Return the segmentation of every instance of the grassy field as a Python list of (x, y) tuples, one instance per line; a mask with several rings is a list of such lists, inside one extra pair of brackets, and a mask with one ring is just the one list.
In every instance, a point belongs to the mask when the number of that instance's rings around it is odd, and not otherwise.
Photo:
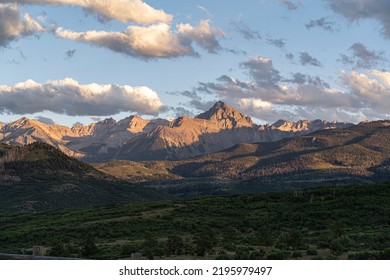
[(132, 253), (142, 253), (143, 258), (166, 259), (390, 259), (390, 183), (359, 186), (339, 187), (325, 187), (310, 189), (245, 195), (201, 197), (197, 199), (141, 203), (75, 210), (61, 210), (39, 213), (21, 213), (0, 215), (0, 252), (30, 254), (33, 245), (43, 245), (47, 255), (101, 259), (129, 259)]

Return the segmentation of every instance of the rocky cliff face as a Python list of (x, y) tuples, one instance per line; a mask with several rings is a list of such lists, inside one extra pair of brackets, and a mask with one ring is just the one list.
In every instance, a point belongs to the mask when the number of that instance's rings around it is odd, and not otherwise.
[(85, 126), (81, 125), (76, 125), (71, 128), (64, 126), (44, 124), (35, 120), (24, 118), (8, 124), (0, 124), (0, 142), (19, 145), (23, 145), (38, 141), (47, 143), (56, 147), (68, 155), (90, 161), (103, 161), (114, 159), (146, 160), (153, 159), (157, 160), (164, 159), (172, 160), (192, 157), (222, 150), (241, 143), (270, 142), (290, 137), (307, 134), (317, 130), (339, 128), (344, 128), (352, 125), (347, 123), (329, 122), (320, 120), (310, 121), (305, 120), (294, 122), (280, 120), (270, 125), (256, 125), (250, 118), (223, 102), (219, 101), (209, 110), (193, 118), (182, 116), (170, 122), (162, 119), (146, 120), (136, 116), (131, 116), (117, 122), (111, 118)]
[(232, 107), (221, 101), (218, 101), (209, 111), (202, 113), (195, 117), (198, 119), (203, 119), (211, 122), (217, 126), (224, 129), (230, 129), (244, 127), (249, 127), (251, 128), (255, 126), (250, 117), (245, 116), (241, 113), (236, 110)]

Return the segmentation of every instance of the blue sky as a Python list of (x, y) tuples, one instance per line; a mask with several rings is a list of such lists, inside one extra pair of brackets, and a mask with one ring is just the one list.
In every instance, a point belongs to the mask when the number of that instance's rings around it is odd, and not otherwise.
[(390, 117), (390, 56), (389, 52), (390, 40), (390, 2), (386, 0), (329, 0), (301, 1), (297, 0), (187, 1), (95, 0), (88, 7), (82, 0), (24, 0), (16, 1), (0, 0), (0, 122), (10, 122), (23, 116), (68, 125), (78, 122), (88, 123), (112, 116), (118, 120), (134, 113), (147, 118), (157, 117), (172, 118), (185, 114), (194, 115), (207, 109), (217, 100), (222, 100), (255, 119), (259, 123), (272, 123), (279, 119), (322, 119), (358, 122), (364, 120), (385, 119)]

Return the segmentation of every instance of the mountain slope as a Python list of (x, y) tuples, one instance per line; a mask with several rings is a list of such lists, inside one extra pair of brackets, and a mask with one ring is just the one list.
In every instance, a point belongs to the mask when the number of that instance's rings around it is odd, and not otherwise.
[(386, 162), (390, 157), (390, 151), (386, 139), (390, 139), (390, 131), (389, 122), (384, 122), (363, 123), (347, 129), (329, 130), (318, 131), (306, 136), (302, 136), (291, 139), (285, 139), (277, 142), (257, 144), (256, 152), (249, 154), (232, 155), (228, 152), (228, 156), (217, 154), (198, 158), (195, 162), (205, 162), (201, 166), (189, 168), (186, 172), (190, 172), (189, 176), (213, 176), (229, 178), (247, 178), (263, 176), (295, 175), (309, 173), (313, 178), (320, 173), (327, 177), (337, 174), (348, 174), (366, 176), (374, 176), (376, 168)]
[(65, 126), (53, 125), (48, 125), (35, 120), (31, 120), (27, 118), (23, 118), (11, 123), (0, 126), (0, 142), (9, 144), (14, 145), (24, 145), (29, 144), (35, 142), (43, 142), (51, 145), (59, 149), (68, 155), (73, 157), (80, 158), (85, 155), (81, 152), (68, 148), (63, 140), (63, 138), (69, 135), (73, 135), (71, 129)]
[[(390, 161), (390, 147), (388, 143), (390, 136), (390, 121), (377, 121), (368, 123), (362, 123), (346, 129), (330, 129), (318, 131), (309, 135), (286, 139), (275, 142), (265, 142), (253, 144), (240, 144), (226, 150), (185, 160), (173, 161), (157, 161), (152, 165), (147, 162), (138, 163), (149, 168), (148, 174), (153, 173), (150, 169), (154, 166), (158, 166), (159, 170), (165, 169), (172, 176), (179, 176), (183, 178), (202, 178), (211, 177), (223, 179), (231, 179), (272, 178), (285, 181), (329, 181), (341, 179), (356, 178), (364, 180), (375, 180), (390, 179), (389, 165)], [(142, 177), (140, 172), (136, 176), (130, 171), (126, 172), (124, 168), (121, 174), (132, 180), (138, 180)], [(102, 165), (98, 167), (101, 171), (110, 173), (106, 166)]]
[(21, 147), (4, 144), (0, 144), (0, 212), (21, 211), (37, 211), (60, 208), (73, 208), (124, 203), (129, 202), (162, 199), (167, 196), (155, 190), (147, 190), (119, 180), (103, 173), (88, 165), (66, 155), (52, 146), (44, 143), (35, 142)]

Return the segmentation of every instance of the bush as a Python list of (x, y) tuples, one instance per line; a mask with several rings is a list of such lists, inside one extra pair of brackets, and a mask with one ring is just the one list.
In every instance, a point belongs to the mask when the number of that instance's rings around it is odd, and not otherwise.
[(298, 251), (294, 251), (292, 254), (292, 258), (296, 258), (294, 259), (301, 258), (302, 257), (302, 253)]
[(166, 255), (168, 256), (173, 255), (177, 256), (182, 254), (183, 250), (183, 245), (184, 247), (183, 241), (181, 237), (177, 235), (171, 235), (168, 237), (167, 244)]
[(390, 260), (390, 248), (387, 248), (385, 249), (379, 253), (379, 259), (384, 260)]
[(284, 260), (289, 259), (290, 255), (287, 251), (284, 251), (274, 250), (269, 253), (268, 254), (266, 257), (267, 260)]
[(121, 253), (122, 256), (131, 256), (132, 253), (137, 253), (141, 250), (140, 246), (134, 243), (130, 243), (122, 246)]
[(98, 253), (100, 251), (94, 242), (93, 238), (89, 237), (87, 237), (82, 244), (81, 249), (81, 256), (84, 258), (88, 258), (92, 257)]
[(364, 251), (365, 252), (360, 252), (353, 254), (349, 254), (348, 257), (349, 260), (374, 260), (378, 259), (379, 256), (378, 253), (376, 253)]
[(238, 248), (235, 254), (235, 259), (238, 260), (250, 260), (251, 258), (251, 254), (248, 248)]
[(308, 250), (307, 248), (306, 254), (307, 252), (307, 255), (312, 256), (316, 256), (318, 253), (316, 249), (312, 247), (311, 246)]
[(48, 256), (59, 257), (70, 257), (70, 253), (68, 247), (69, 246), (65, 244), (61, 241), (54, 241), (51, 248), (48, 252), (47, 254)]
[(330, 248), (331, 249), (333, 254), (338, 255), (339, 255), (348, 250), (350, 246), (351, 241), (348, 237), (344, 235), (345, 236), (341, 236), (331, 241)]

